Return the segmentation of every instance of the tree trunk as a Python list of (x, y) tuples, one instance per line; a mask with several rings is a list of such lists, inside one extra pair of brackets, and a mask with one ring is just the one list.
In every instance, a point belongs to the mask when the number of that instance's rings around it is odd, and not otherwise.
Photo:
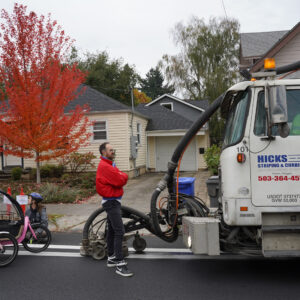
[(36, 152), (36, 180), (37, 184), (40, 184), (41, 183), (40, 168), (39, 153), (40, 152)]

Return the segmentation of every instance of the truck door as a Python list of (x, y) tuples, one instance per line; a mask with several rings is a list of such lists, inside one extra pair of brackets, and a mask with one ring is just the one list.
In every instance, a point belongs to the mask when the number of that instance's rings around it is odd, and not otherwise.
[(253, 114), (254, 116), (250, 132), (250, 158), (251, 178), (252, 200), (253, 205), (258, 206), (296, 206), (300, 205), (300, 91), (299, 87), (287, 87), (287, 94), (288, 118), (288, 123), (290, 130), (289, 136), (285, 138), (280, 137), (275, 126), (273, 126), (272, 131), (273, 139), (266, 138), (267, 132), (267, 126), (264, 89), (256, 90), (257, 105), (253, 107)]

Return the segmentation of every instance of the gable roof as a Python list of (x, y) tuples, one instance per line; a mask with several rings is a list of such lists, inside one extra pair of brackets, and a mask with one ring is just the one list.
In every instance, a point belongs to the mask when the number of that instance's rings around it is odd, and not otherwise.
[(244, 57), (259, 57), (263, 55), (277, 42), (289, 31), (272, 31), (270, 32), (261, 32), (245, 33), (241, 33), (240, 35), (240, 39), (242, 55)]
[(184, 102), (188, 103), (194, 106), (198, 106), (196, 107), (203, 109), (201, 110), (205, 110), (207, 109), (209, 105), (209, 101), (207, 100), (184, 100)]
[(153, 106), (147, 106), (147, 104), (139, 104), (136, 108), (137, 111), (144, 115), (148, 116), (150, 119), (146, 129), (147, 131), (162, 130), (189, 129), (193, 123), (193, 122), (174, 112), (164, 107), (159, 105)]
[(289, 42), (298, 34), (300, 33), (300, 22), (299, 22), (289, 31), (279, 40), (265, 53), (264, 54), (251, 68), (250, 71), (253, 72), (257, 71), (262, 68), (264, 63), (264, 59), (267, 57), (273, 57)]
[(86, 85), (80, 85), (79, 90), (85, 89), (78, 97), (73, 100), (66, 106), (65, 111), (66, 113), (74, 109), (78, 105), (82, 106), (88, 104), (90, 108), (90, 112), (94, 112), (117, 111), (130, 111), (132, 108), (102, 93)]
[(149, 107), (150, 106), (160, 100), (164, 98), (165, 97), (167, 97), (171, 99), (186, 105), (198, 110), (202, 111), (206, 110), (196, 105), (192, 104), (193, 102), (194, 101), (198, 101), (200, 100), (193, 100), (185, 101), (187, 100), (182, 100), (172, 95), (166, 94), (163, 95), (155, 99), (149, 103), (148, 102), (145, 106)]

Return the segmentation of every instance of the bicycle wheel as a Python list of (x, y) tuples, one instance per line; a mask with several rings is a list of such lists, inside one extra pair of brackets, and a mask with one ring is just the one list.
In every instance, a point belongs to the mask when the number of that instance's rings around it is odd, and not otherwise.
[[(83, 240), (86, 241), (88, 240), (88, 245), (84, 251), (84, 255), (90, 255), (95, 252), (97, 257), (99, 257), (99, 249), (98, 245), (102, 245), (106, 249), (107, 221), (107, 214), (103, 208), (99, 208), (87, 220), (83, 230)], [(141, 229), (146, 228), (151, 232), (150, 218), (146, 215), (131, 208), (121, 206), (122, 220), (124, 225), (125, 233), (123, 243), (123, 250), (124, 256), (128, 256), (128, 249), (126, 243), (127, 238), (128, 234)], [(101, 247), (101, 257), (106, 257), (102, 255), (103, 252)]]
[(28, 229), (25, 238), (22, 243), (25, 249), (29, 251), (34, 253), (38, 253), (43, 251), (47, 249), (50, 244), (52, 239), (51, 234), (49, 230), (46, 226), (39, 224), (32, 224), (31, 226), (36, 235), (37, 239), (32, 235), (32, 233), (28, 227)]
[(18, 243), (14, 236), (8, 233), (0, 233), (0, 267), (3, 267), (8, 265), (12, 263), (16, 257), (18, 252)]

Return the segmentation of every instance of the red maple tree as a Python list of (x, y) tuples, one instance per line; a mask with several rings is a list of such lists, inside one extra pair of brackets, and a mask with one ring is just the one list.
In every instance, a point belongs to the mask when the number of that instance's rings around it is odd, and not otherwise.
[(76, 64), (67, 64), (67, 58), (73, 41), (67, 37), (61, 27), (57, 25), (56, 21), (51, 21), (50, 16), (38, 16), (33, 12), (27, 13), (27, 6), (15, 4), (11, 15), (5, 10), (1, 10), (1, 18), (5, 20), (1, 25), (0, 48), (0, 81), (2, 85), (0, 89), (2, 101), (0, 101), (0, 145), (4, 145), (2, 152), (25, 158), (35, 158), (37, 169), (37, 182), (40, 183), (40, 162), (59, 157), (72, 152), (87, 143), (90, 136), (89, 129), (90, 123), (86, 115), (88, 107), (77, 107), (73, 110), (65, 113), (66, 106), (84, 90), (79, 86), (84, 80), (85, 74), (79, 70)]

